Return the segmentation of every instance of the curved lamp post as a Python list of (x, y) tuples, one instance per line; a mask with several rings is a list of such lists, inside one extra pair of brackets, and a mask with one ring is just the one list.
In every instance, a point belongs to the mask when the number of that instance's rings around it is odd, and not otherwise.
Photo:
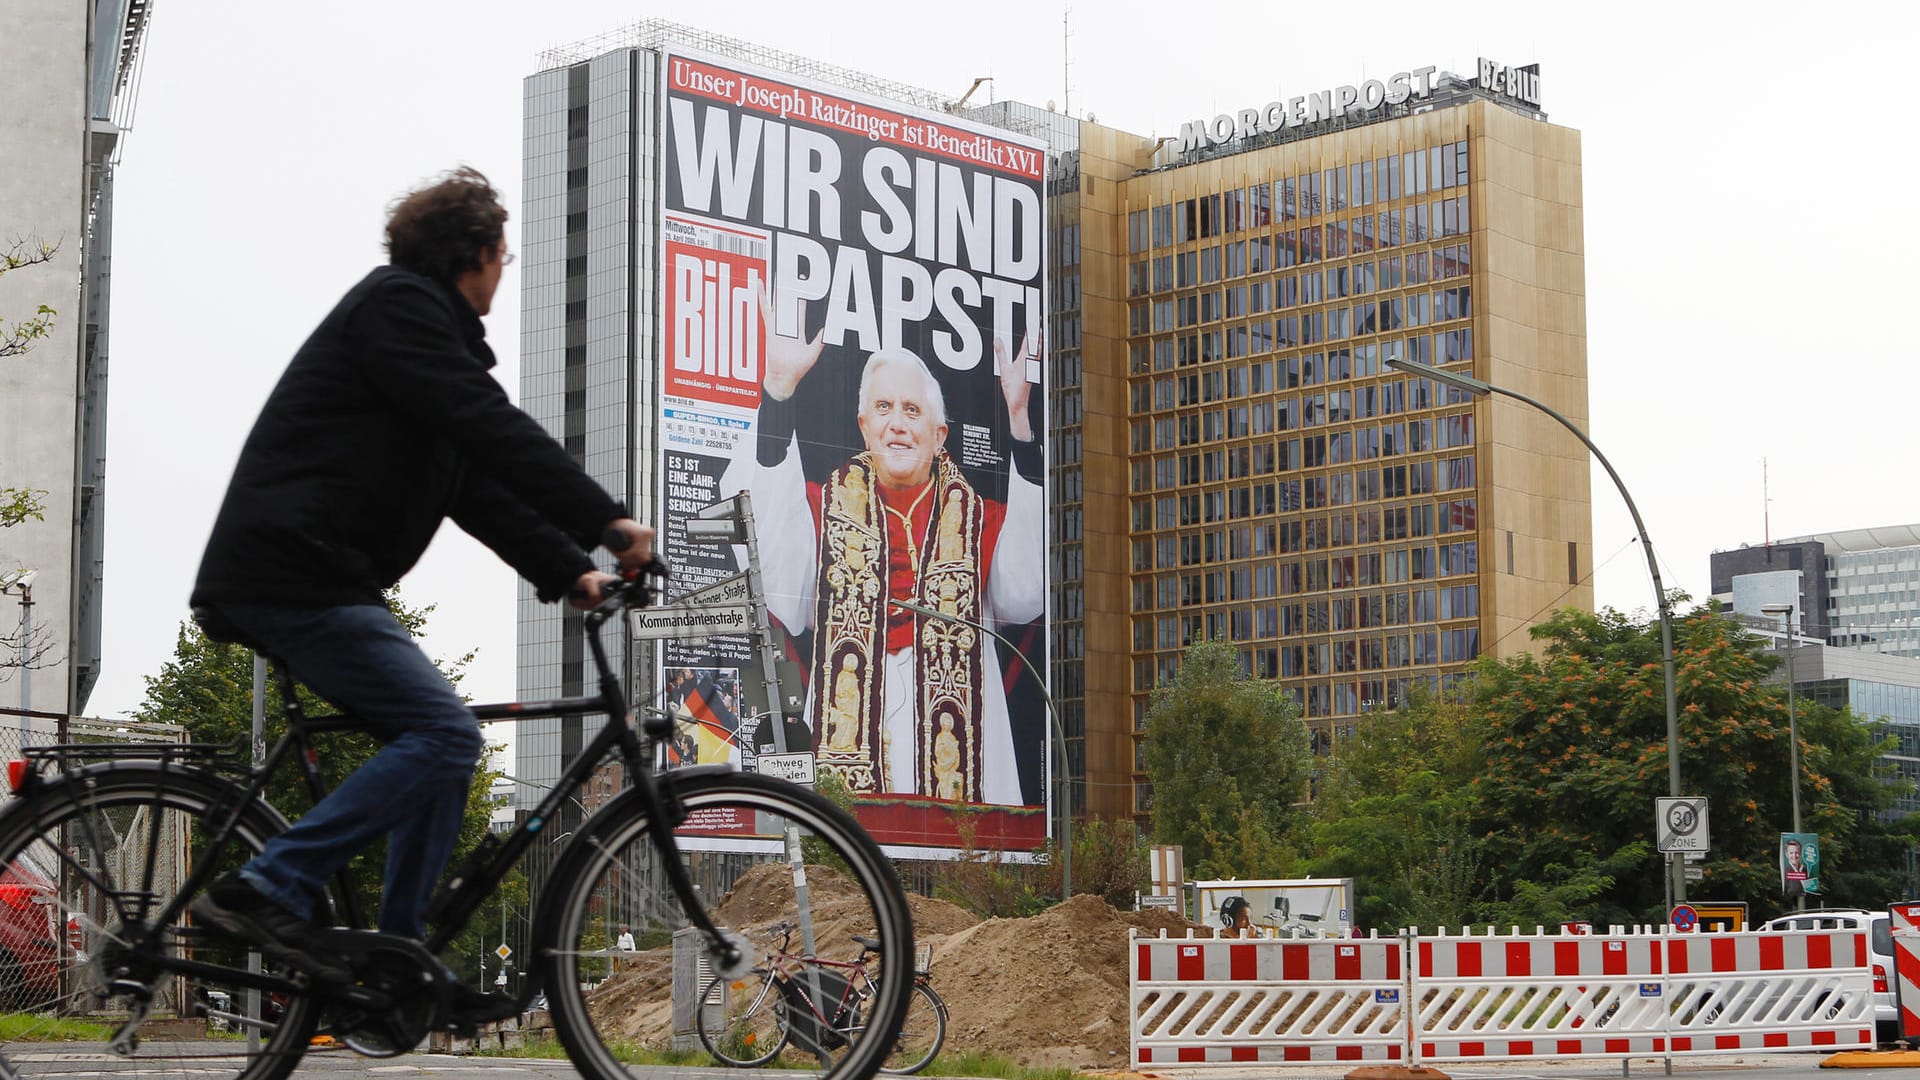
[[(1396, 356), (1387, 359), (1384, 366), (1395, 371), (1430, 378), (1445, 385), (1483, 397), (1494, 393), (1523, 402), (1556, 420), (1584, 444), (1610, 477), (1628, 508), (1644, 551), (1656, 596), (1661, 638), (1665, 700), (1669, 795), (1678, 798), (1682, 794), (1678, 731), (1671, 607), (1641, 515), (1622, 480), (1607, 458), (1582, 429), (1552, 407), (1527, 395), (1467, 375), (1405, 361)], [(1674, 902), (1686, 900), (1683, 860), (1668, 859)]]
[[(1031, 663), (1023, 662), (1022, 666), (1033, 678), (1045, 701), (1052, 730), (1059, 746), (1060, 790), (1060, 816), (1062, 859), (1062, 901), (1071, 898), (1071, 812), (1068, 804), (1070, 788), (1067, 775), (1067, 745), (1063, 727), (1053, 700), (1043, 680)], [(1005, 645), (1017, 655), (1024, 655), (1013, 642), (979, 622), (914, 602), (889, 598), (893, 606), (930, 618), (968, 626), (991, 637)]]

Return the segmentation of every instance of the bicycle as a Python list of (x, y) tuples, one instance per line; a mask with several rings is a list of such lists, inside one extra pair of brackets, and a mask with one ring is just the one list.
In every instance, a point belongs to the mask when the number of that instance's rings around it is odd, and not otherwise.
[[(868, 967), (868, 957), (885, 956), (884, 943), (861, 934), (850, 938), (862, 948), (853, 961), (836, 961), (792, 951), (792, 933), (801, 927), (782, 921), (761, 932), (763, 940), (782, 939), (779, 947), (769, 949), (766, 961), (745, 978), (713, 977), (699, 998), (698, 1027), (699, 1039), (716, 1060), (733, 1067), (756, 1067), (773, 1061), (788, 1044), (811, 1050), (822, 1043), (856, 1040), (866, 1029), (867, 1005), (882, 989)], [(881, 1066), (883, 1073), (915, 1074), (934, 1060), (944, 1042), (948, 1011), (945, 1002), (930, 985), (930, 948), (922, 945), (914, 966), (912, 993), (907, 1012), (895, 1036), (894, 1049)]]
[[(756, 944), (726, 924), (727, 904), (805, 917), (792, 884), (707, 907), (695, 877), (716, 897), (757, 864), (782, 864), (780, 882), (807, 880), (802, 849), (831, 855), (849, 883), (848, 917), (886, 945), (877, 992), (864, 1003), (876, 1032), (898, 1029), (910, 992), (911, 917), (891, 862), (848, 814), (809, 789), (722, 765), (655, 771), (674, 720), (657, 710), (631, 711), (607, 660), (600, 629), (613, 616), (649, 603), (652, 592), (644, 578), (617, 586), (583, 621), (599, 693), (537, 702), (474, 706), (480, 721), (600, 714), (607, 718), (537, 805), (512, 832), (486, 838), (445, 876), (428, 912), (431, 930), (425, 943), (374, 933), (343, 873), (316, 915), (324, 947), (350, 963), (351, 983), (320, 983), (189, 924), (188, 902), (215, 877), (256, 854), (287, 821), (264, 797), (268, 782), (291, 760), (316, 800), (326, 791), (313, 736), (363, 728), (349, 715), (306, 715), (283, 668), (272, 665), (286, 727), (255, 768), (231, 745), (73, 744), (33, 748), (6, 769), (15, 797), (0, 810), (0, 877), (46, 908), (47, 939), (0, 934), (0, 1075), (26, 1077), (100, 1066), (282, 1080), (316, 1041), (378, 1058), (405, 1053), (434, 1030), (470, 1029), (477, 1018), (453, 1015), (451, 973), (438, 957), (510, 871), (543, 840), (554, 859), (530, 921), (530, 971), (519, 990), (515, 1013), (544, 990), (560, 1041), (578, 1071), (595, 1080), (628, 1080), (611, 1044), (661, 1040), (645, 1023), (676, 997), (645, 963), (614, 976), (611, 927), (624, 922), (695, 944), (696, 977), (684, 979), (679, 997), (690, 1000), (709, 972), (740, 978), (760, 965)], [(831, 1080), (867, 1080), (883, 1062), (892, 1045), (861, 1035), (817, 1054)], [(590, 812), (570, 794), (605, 770), (623, 770), (630, 786)], [(589, 997), (588, 986), (605, 975), (615, 985)]]

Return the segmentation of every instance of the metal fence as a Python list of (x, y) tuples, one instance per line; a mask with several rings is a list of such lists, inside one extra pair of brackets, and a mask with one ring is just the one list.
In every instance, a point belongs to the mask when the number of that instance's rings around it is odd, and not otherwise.
[(1345, 1061), (1421, 1063), (1657, 1055), (1686, 1056), (1777, 1048), (1870, 1049), (1874, 1044), (1875, 998), (1866, 931), (1674, 933), (1662, 927), (1603, 935), (1425, 935), (1303, 941), (1135, 937), (1129, 954), (1132, 1059), (1138, 1064), (1211, 1064)]

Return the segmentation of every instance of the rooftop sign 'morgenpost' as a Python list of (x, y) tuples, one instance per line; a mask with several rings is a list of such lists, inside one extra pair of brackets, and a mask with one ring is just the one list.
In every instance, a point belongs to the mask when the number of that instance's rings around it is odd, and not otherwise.
[[(1318, 124), (1360, 110), (1370, 111), (1383, 105), (1394, 106), (1431, 97), (1438, 67), (1430, 65), (1395, 73), (1384, 80), (1373, 79), (1267, 103), (1263, 108), (1247, 108), (1218, 115), (1211, 120), (1194, 120), (1182, 124), (1176, 148), (1182, 154), (1254, 136)], [(1478, 63), (1478, 86), (1539, 108), (1539, 66), (1508, 67), (1481, 57)]]
[(1429, 65), (1406, 72), (1397, 72), (1385, 80), (1369, 79), (1357, 85), (1344, 85), (1314, 93), (1270, 102), (1263, 108), (1246, 108), (1232, 114), (1220, 114), (1210, 121), (1196, 120), (1182, 124), (1178, 145), (1182, 154), (1259, 134), (1311, 125), (1340, 116), (1355, 108), (1372, 110), (1384, 104), (1395, 105), (1431, 95), (1436, 66)]

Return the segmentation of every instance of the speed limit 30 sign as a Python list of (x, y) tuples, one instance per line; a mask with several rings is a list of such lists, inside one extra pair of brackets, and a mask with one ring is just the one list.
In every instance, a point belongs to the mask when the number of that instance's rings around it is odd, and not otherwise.
[(1659, 852), (1704, 853), (1709, 850), (1708, 806), (1706, 797), (1669, 797), (1656, 799), (1656, 833)]

